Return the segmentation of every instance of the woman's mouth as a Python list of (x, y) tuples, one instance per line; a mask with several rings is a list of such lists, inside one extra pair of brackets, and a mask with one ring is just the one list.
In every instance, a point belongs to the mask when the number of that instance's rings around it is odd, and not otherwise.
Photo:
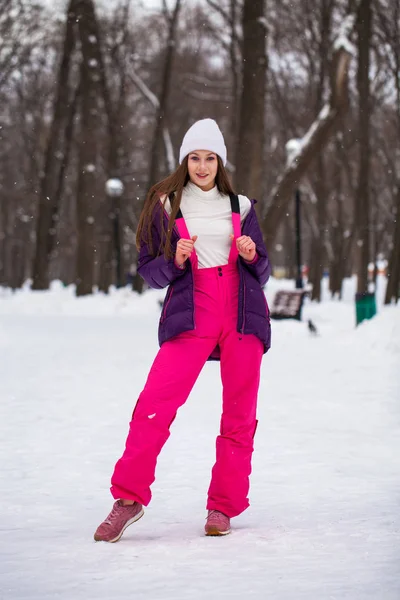
[(208, 177), (208, 174), (196, 174), (197, 176), (198, 177), (202, 179), (204, 179)]

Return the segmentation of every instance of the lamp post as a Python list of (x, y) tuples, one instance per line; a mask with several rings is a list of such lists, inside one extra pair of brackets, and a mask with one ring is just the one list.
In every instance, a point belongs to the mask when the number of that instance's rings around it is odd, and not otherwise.
[[(298, 187), (295, 191), (295, 234), (296, 256), (296, 281), (295, 285), (296, 289), (302, 289), (303, 287), (302, 269), (301, 250), (301, 197), (300, 190)], [(297, 156), (301, 150), (302, 145), (302, 141), (298, 139), (292, 139), (287, 142), (285, 147), (287, 156), (287, 165), (289, 165), (296, 160)]]
[(296, 241), (296, 261), (297, 265), (296, 284), (296, 289), (302, 289), (303, 287), (302, 269), (301, 250), (301, 200), (300, 189), (296, 189), (295, 194), (295, 225), (296, 235), (295, 233)]
[(116, 287), (119, 288), (123, 286), (123, 278), (121, 254), (120, 217), (120, 199), (124, 192), (124, 184), (119, 178), (111, 178), (107, 180), (105, 188), (107, 196), (111, 199), (112, 209), (111, 217), (113, 222), (112, 233), (113, 259), (115, 260), (116, 272)]

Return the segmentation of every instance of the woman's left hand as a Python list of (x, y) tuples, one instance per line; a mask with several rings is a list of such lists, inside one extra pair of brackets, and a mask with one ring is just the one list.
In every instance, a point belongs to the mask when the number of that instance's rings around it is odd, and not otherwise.
[[(245, 260), (249, 262), (253, 261), (256, 255), (256, 246), (253, 240), (248, 236), (242, 236), (236, 239), (236, 245), (240, 256)], [(231, 234), (230, 238), (232, 241), (235, 237)]]

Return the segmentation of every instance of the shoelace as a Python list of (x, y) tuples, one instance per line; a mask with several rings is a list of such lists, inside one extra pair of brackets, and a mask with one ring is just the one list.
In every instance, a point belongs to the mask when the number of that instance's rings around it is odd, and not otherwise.
[(118, 507), (115, 507), (115, 505), (105, 521), (103, 522), (112, 525), (115, 518), (118, 517), (117, 508), (122, 507), (123, 507), (123, 505), (119, 503)]
[(215, 515), (217, 516), (217, 519), (223, 519), (221, 520), (228, 519), (228, 517), (219, 511), (217, 510), (213, 510), (207, 515), (206, 520)]

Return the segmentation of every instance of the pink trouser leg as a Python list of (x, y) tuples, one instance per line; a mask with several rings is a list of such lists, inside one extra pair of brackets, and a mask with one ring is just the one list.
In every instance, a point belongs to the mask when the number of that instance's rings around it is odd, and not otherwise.
[(112, 479), (111, 493), (116, 498), (131, 499), (147, 506), (151, 499), (150, 487), (154, 480), (157, 458), (170, 433), (169, 429), (179, 407), (185, 403), (200, 372), (216, 343), (212, 337), (200, 338), (189, 332), (163, 344), (156, 357), (149, 374), (145, 387), (140, 395), (130, 423), (130, 427), (123, 456), (116, 464)]
[(249, 477), (251, 473), (251, 459), (254, 446), (253, 441), (257, 423), (256, 418), (257, 398), (260, 376), (260, 366), (263, 353), (263, 346), (259, 339), (251, 335), (240, 335), (232, 329), (220, 340), (221, 358), (221, 374), (223, 386), (223, 407), (220, 433), (216, 442), (216, 462), (213, 469), (208, 495), (207, 509), (220, 511), (230, 517), (236, 516), (248, 508)]

